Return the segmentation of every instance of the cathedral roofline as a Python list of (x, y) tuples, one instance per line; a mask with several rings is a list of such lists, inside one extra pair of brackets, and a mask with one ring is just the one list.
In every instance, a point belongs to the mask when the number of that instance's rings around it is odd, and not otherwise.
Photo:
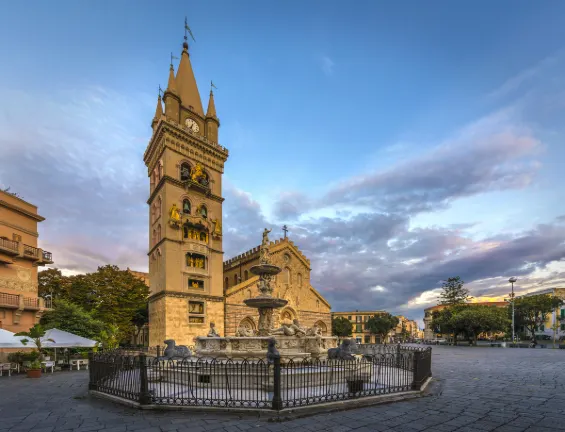
[[(232, 265), (236, 263), (238, 264), (252, 260), (256, 258), (259, 254), (260, 246), (257, 246), (251, 249), (223, 262), (224, 270)], [(270, 247), (276, 247), (275, 251), (279, 249), (278, 245), (290, 245), (300, 259), (301, 258), (309, 269), (310, 267), (310, 261), (290, 239), (286, 238), (280, 238), (279, 240), (271, 241), (269, 244)]]

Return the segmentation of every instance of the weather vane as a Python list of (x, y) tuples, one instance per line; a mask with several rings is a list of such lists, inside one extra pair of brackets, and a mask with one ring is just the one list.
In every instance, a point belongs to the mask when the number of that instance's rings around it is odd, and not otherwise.
[(185, 34), (184, 39), (186, 43), (188, 39), (188, 34), (189, 34), (194, 42), (195, 42), (195, 39), (191, 30), (187, 22), (187, 17), (185, 17)]
[(160, 86), (160, 84), (158, 90), (159, 91), (159, 95), (160, 97), (163, 93), (164, 95), (164, 92)]
[(214, 84), (212, 80), (211, 82), (211, 91), (212, 93), (212, 89), (217, 89), (217, 88)]
[(178, 57), (174, 56), (172, 52), (171, 53), (171, 61), (170, 63), (172, 68), (173, 64), (173, 59), (178, 59)]

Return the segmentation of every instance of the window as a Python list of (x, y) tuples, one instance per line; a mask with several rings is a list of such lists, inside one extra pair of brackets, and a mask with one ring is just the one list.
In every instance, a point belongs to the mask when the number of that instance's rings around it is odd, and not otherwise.
[(319, 309), (320, 305), (320, 301), (318, 300), (316, 300), (316, 308)]
[(302, 287), (302, 275), (303, 274), (299, 273), (297, 275), (297, 282), (299, 287)]
[(560, 313), (561, 319), (565, 319), (565, 309), (561, 309)]
[(193, 279), (189, 279), (188, 282), (188, 288), (191, 289), (204, 289), (204, 282), (203, 280)]
[(368, 320), (368, 316), (364, 316), (364, 321), (366, 322)]
[(356, 322), (361, 322), (362, 321), (362, 317), (360, 316), (356, 316)]
[(191, 205), (189, 200), (188, 199), (184, 199), (183, 201), (182, 212), (185, 214), (190, 214), (191, 212)]
[(12, 240), (16, 242), (21, 242), (22, 240), (21, 235), (15, 234), (12, 235)]
[(356, 332), (358, 333), (362, 332), (362, 325), (360, 324), (356, 324)]
[(187, 253), (186, 256), (186, 267), (205, 269), (206, 267), (206, 257), (203, 255), (192, 253)]
[(348, 320), (351, 321), (352, 320), (352, 316), (348, 316)]
[(565, 324), (561, 324), (560, 329), (562, 330), (560, 331), (565, 331)]
[(359, 337), (357, 337), (356, 340), (356, 342), (360, 344), (361, 342), (362, 344), (362, 339)]
[(164, 170), (163, 168), (163, 164), (162, 160), (159, 161), (158, 170), (158, 178), (160, 181), (163, 177)]
[(244, 280), (248, 280), (248, 272), (246, 269), (244, 272)]
[(189, 301), (189, 323), (194, 324), (203, 324), (205, 316), (204, 313), (204, 303), (202, 302)]
[(157, 204), (156, 213), (156, 218), (158, 218), (161, 216), (162, 212), (162, 200), (160, 196), (158, 196), (156, 204)]
[(157, 207), (155, 202), (151, 207), (151, 212), (152, 222), (154, 222), (156, 220), (157, 216)]
[(157, 241), (158, 243), (161, 239), (161, 227), (159, 224), (157, 227)]
[(234, 281), (234, 285), (237, 285), (238, 283), (238, 275), (236, 274), (234, 274), (234, 279), (233, 277)]
[(181, 181), (185, 181), (190, 179), (190, 165), (187, 163), (185, 162), (181, 164), (180, 171), (180, 179)]
[(230, 288), (229, 287), (229, 278), (227, 277), (225, 277), (224, 284), (224, 289)]
[(368, 344), (369, 342), (370, 344), (370, 337), (369, 335), (365, 335), (364, 338), (364, 343)]
[(157, 232), (155, 228), (153, 231), (152, 239), (152, 243), (154, 246), (157, 242)]
[(545, 325), (542, 324), (540, 327), (540, 331), (545, 331)]
[(283, 283), (288, 284), (290, 284), (291, 277), (290, 274), (290, 269), (287, 267), (285, 267), (283, 275)]
[(198, 213), (202, 218), (207, 219), (207, 209), (205, 205), (203, 203), (198, 209)]

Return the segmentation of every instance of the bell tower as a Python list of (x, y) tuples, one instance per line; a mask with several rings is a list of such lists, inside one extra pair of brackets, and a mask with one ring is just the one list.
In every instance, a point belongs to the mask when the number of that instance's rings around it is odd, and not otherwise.
[(224, 335), (224, 316), (222, 222), (222, 176), (229, 151), (217, 143), (220, 123), (217, 117), (212, 87), (208, 107), (205, 115), (191, 63), (186, 36), (176, 75), (171, 61), (167, 89), (158, 98), (155, 115), (151, 124), (153, 133), (144, 155), (150, 181), (149, 199), (149, 269), (150, 287), (149, 310), (149, 346), (163, 345), (165, 339), (174, 339), (178, 344), (193, 345), (193, 337), (207, 335), (210, 322), (214, 322), (219, 334)]

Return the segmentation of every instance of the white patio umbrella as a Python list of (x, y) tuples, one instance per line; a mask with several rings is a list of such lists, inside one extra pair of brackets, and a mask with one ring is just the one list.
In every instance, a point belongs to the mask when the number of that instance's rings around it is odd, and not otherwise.
[(13, 333), (4, 329), (0, 329), (0, 348), (32, 348), (33, 346), (25, 345), (20, 341), (27, 338), (21, 336), (15, 336), (15, 333)]
[(43, 348), (91, 348), (97, 346), (98, 342), (71, 333), (54, 328), (46, 331), (45, 335), (41, 339)]

